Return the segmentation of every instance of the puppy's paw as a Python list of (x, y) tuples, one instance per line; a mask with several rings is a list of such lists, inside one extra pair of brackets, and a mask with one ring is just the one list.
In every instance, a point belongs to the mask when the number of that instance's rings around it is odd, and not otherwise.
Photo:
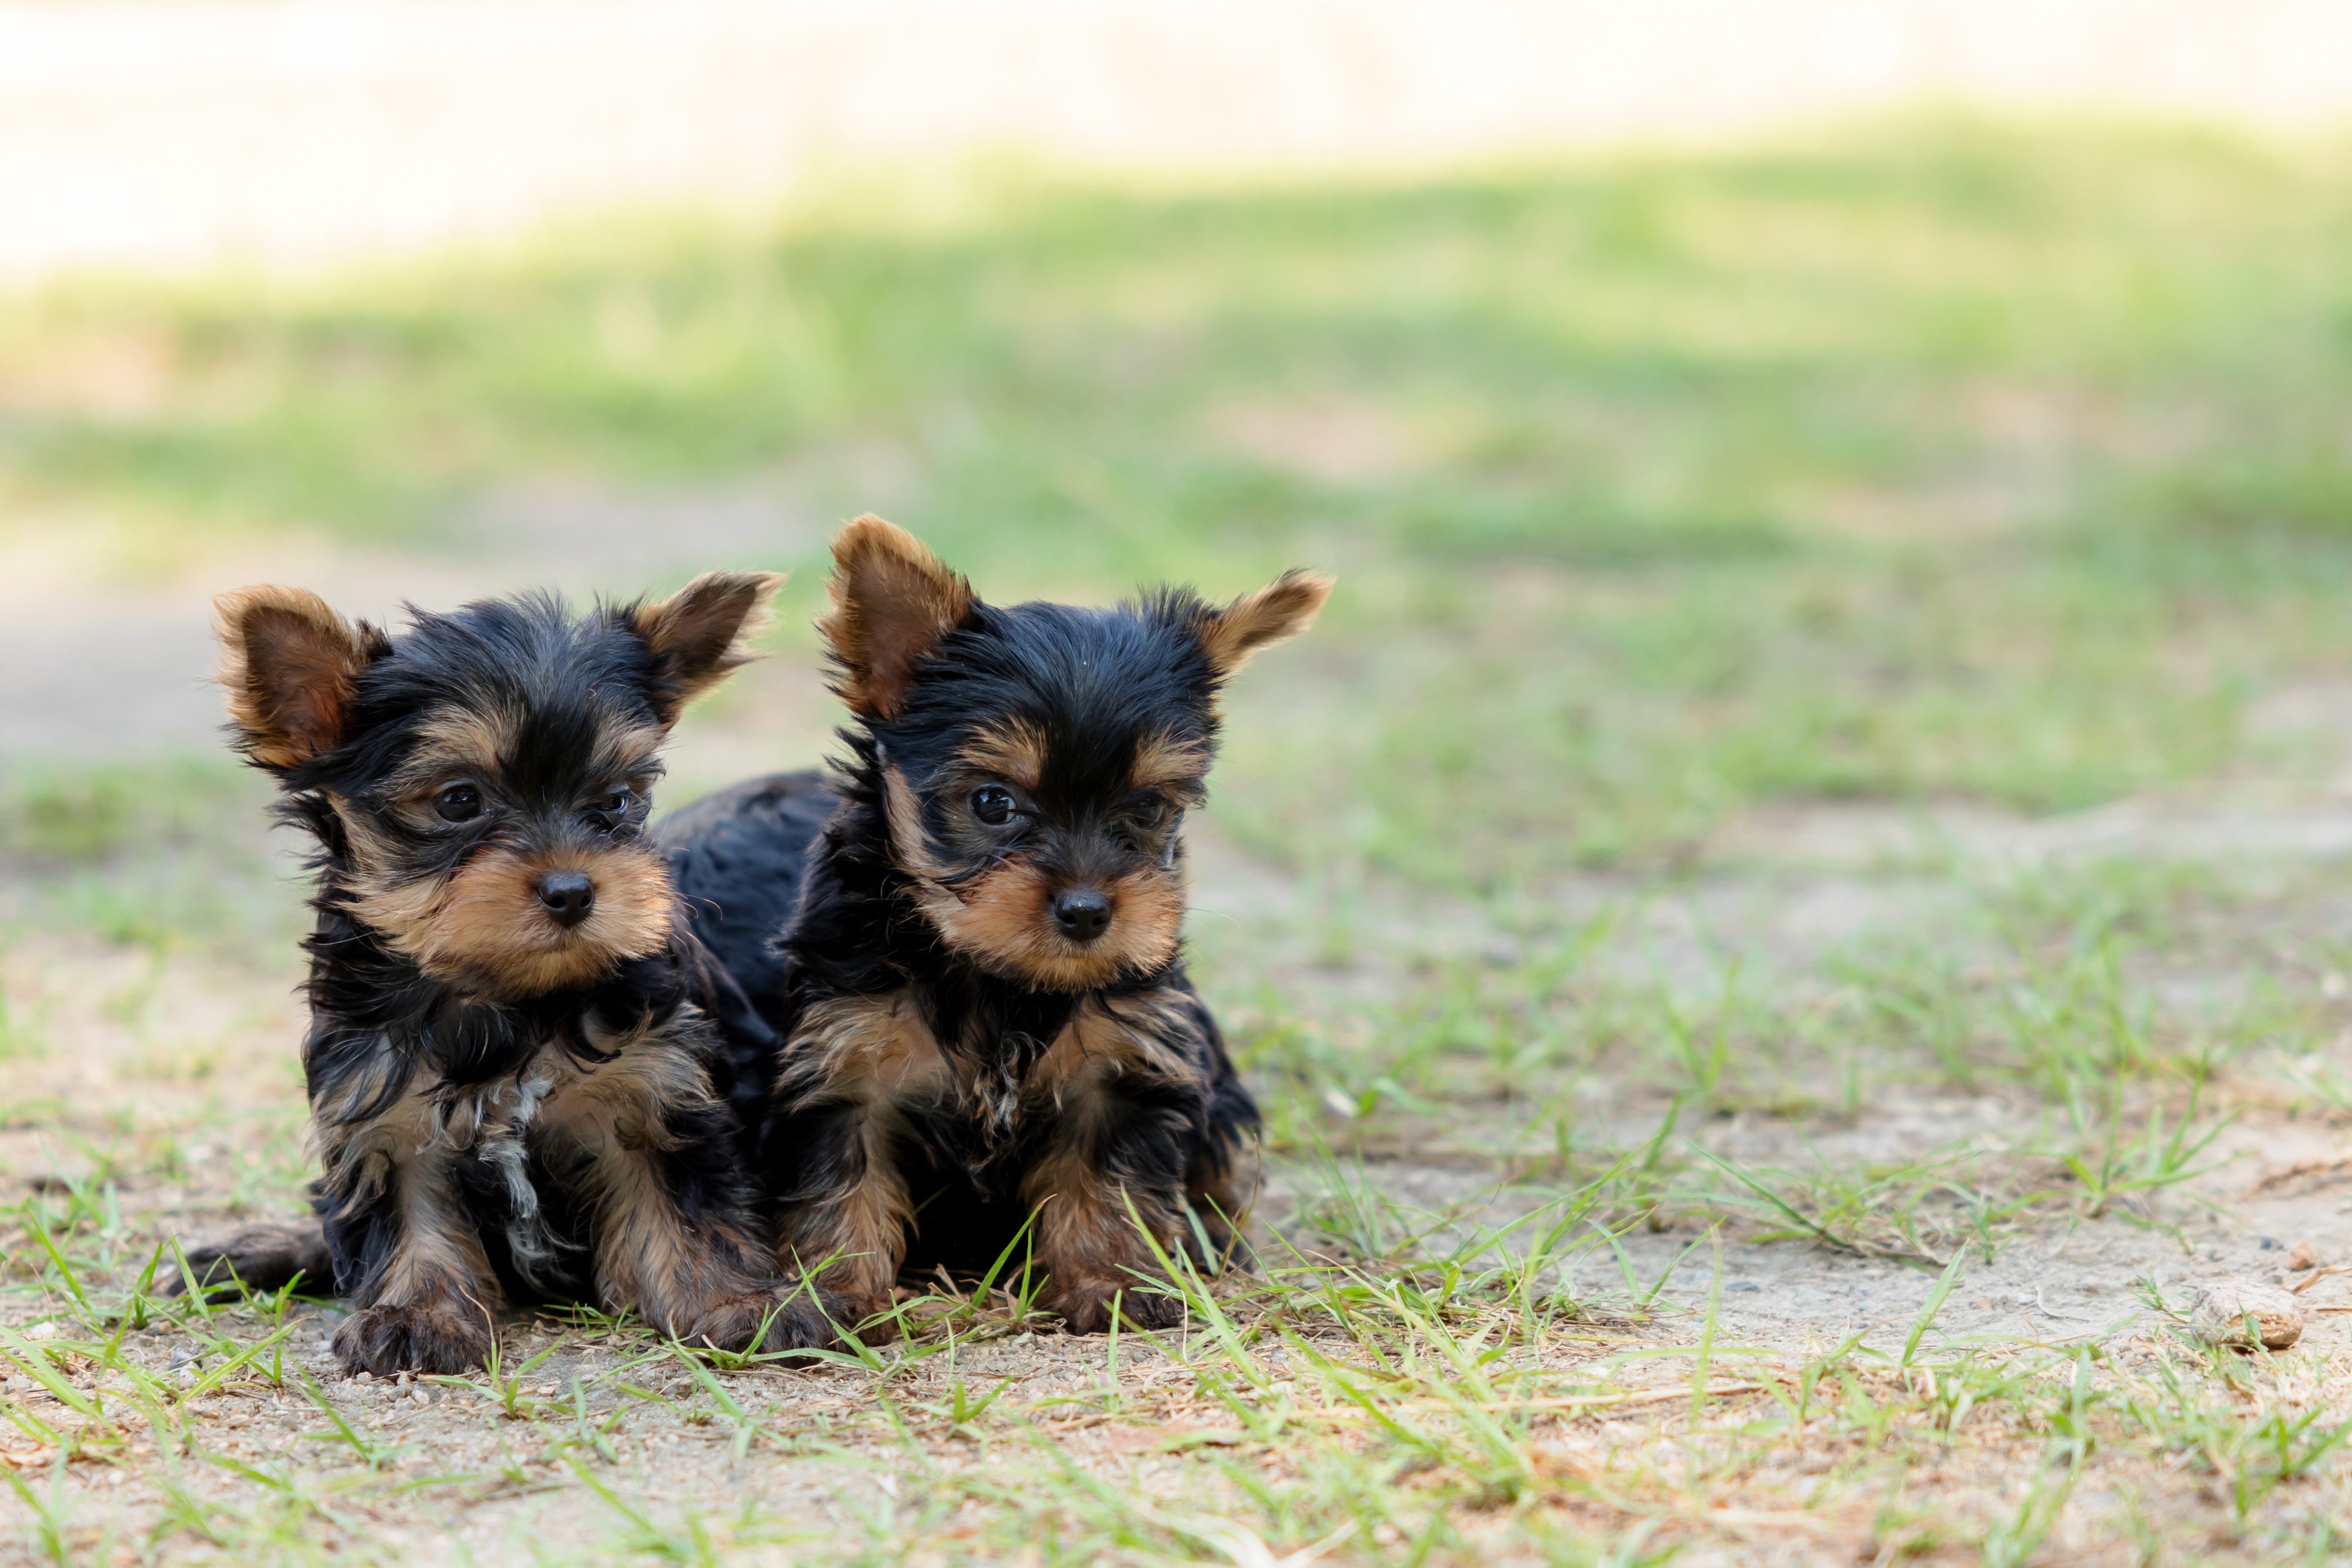
[(1144, 1329), (1172, 1327), (1182, 1320), (1185, 1306), (1180, 1297), (1163, 1294), (1145, 1282), (1130, 1277), (1124, 1280), (1081, 1279), (1049, 1294), (1044, 1304), (1062, 1316), (1066, 1331), (1074, 1334), (1097, 1334), (1108, 1331), (1115, 1304), (1119, 1317), (1129, 1326)]
[(713, 1300), (677, 1335), (688, 1343), (733, 1352), (772, 1352), (829, 1348), (838, 1343), (834, 1325), (803, 1291), (787, 1300), (768, 1291), (751, 1291)]
[[(209, 1301), (236, 1300), (238, 1283), (251, 1291), (281, 1290), (299, 1277), (320, 1293), (332, 1292), (332, 1267), (320, 1224), (314, 1218), (249, 1226), (218, 1243), (184, 1249), (189, 1271), (200, 1288), (210, 1289)], [(158, 1270), (158, 1281), (164, 1295), (179, 1295), (186, 1289), (186, 1279), (175, 1269)]]
[(332, 1344), (347, 1376), (365, 1370), (379, 1376), (402, 1371), (454, 1375), (483, 1364), (494, 1343), (490, 1326), (481, 1311), (469, 1303), (401, 1305), (380, 1305), (355, 1312), (337, 1331)]
[(674, 1328), (677, 1338), (688, 1345), (710, 1347), (723, 1352), (751, 1351), (761, 1335), (763, 1315), (775, 1303), (763, 1294), (747, 1293), (716, 1298), (701, 1304), (700, 1310)]
[(1188, 1233), (1181, 1240), (1185, 1251), (1203, 1275), (1215, 1275), (1231, 1272), (1252, 1274), (1258, 1272), (1255, 1251), (1244, 1236), (1214, 1215), (1202, 1215), (1202, 1228), (1206, 1235), (1205, 1248), (1200, 1237)]
[(823, 1292), (819, 1305), (833, 1323), (838, 1325), (845, 1339), (852, 1335), (867, 1345), (887, 1344), (900, 1336), (901, 1327), (897, 1318), (886, 1315), (894, 1303), (888, 1294), (860, 1291), (829, 1292)]
[(845, 1348), (847, 1332), (859, 1321), (837, 1298), (825, 1293), (798, 1292), (784, 1301), (770, 1325), (764, 1340), (764, 1349), (784, 1351)]

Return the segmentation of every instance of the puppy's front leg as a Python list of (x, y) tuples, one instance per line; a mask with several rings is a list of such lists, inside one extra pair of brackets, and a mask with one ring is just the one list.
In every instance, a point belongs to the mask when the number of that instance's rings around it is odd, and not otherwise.
[[(801, 1110), (785, 1123), (782, 1142), (794, 1148), (797, 1181), (786, 1197), (779, 1246), (783, 1262), (804, 1275), (810, 1274), (845, 1331), (887, 1310), (906, 1244), (906, 1225), (914, 1209), (891, 1145), (897, 1113), (886, 1099), (829, 1104)], [(896, 1329), (866, 1330), (866, 1337), (877, 1343)]]
[(1197, 1260), (1204, 1270), (1214, 1271), (1234, 1264), (1250, 1268), (1253, 1255), (1241, 1232), (1257, 1196), (1261, 1176), (1256, 1126), (1252, 1123), (1213, 1122), (1195, 1139), (1186, 1185), (1186, 1199), (1207, 1238), (1207, 1255)]
[(1182, 1301), (1150, 1287), (1165, 1274), (1144, 1239), (1145, 1230), (1166, 1250), (1180, 1245), (1185, 1149), (1181, 1133), (1164, 1117), (1124, 1096), (1099, 1092), (1066, 1107), (1042, 1152), (1024, 1173), (1020, 1194), (1034, 1218), (1039, 1256), (1050, 1278), (1045, 1305), (1061, 1314), (1071, 1333), (1096, 1333), (1108, 1329), (1115, 1298), (1124, 1319), (1141, 1327), (1168, 1327), (1181, 1318)]
[(786, 1300), (766, 1276), (767, 1249), (759, 1244), (748, 1203), (708, 1201), (715, 1195), (740, 1191), (743, 1184), (731, 1156), (709, 1143), (667, 1148), (609, 1144), (598, 1156), (595, 1181), (604, 1197), (595, 1252), (599, 1294), (611, 1308), (635, 1306), (656, 1329), (687, 1342), (729, 1351), (806, 1348), (830, 1343), (833, 1334), (823, 1309), (804, 1293)]
[(326, 1148), (324, 1186), (335, 1204), (324, 1227), (337, 1280), (358, 1309), (339, 1327), (332, 1344), (346, 1372), (457, 1374), (482, 1364), (494, 1343), (497, 1289), (475, 1227), (459, 1202), (451, 1172), (457, 1153), (445, 1142), (423, 1140), (417, 1118), (394, 1113)]
[(611, 1309), (635, 1308), (656, 1329), (682, 1340), (726, 1350), (807, 1348), (830, 1343), (833, 1333), (819, 1301), (803, 1294), (787, 1300), (775, 1290), (768, 1249), (759, 1240), (752, 1186), (740, 1162), (727, 1110), (715, 1095), (705, 1062), (691, 1051), (651, 1040), (582, 1081), (583, 1105), (594, 1126), (586, 1140), (588, 1182), (596, 1196), (595, 1259), (599, 1295)]

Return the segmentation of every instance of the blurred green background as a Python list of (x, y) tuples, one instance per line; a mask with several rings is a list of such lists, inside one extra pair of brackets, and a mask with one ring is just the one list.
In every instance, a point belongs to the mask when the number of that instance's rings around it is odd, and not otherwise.
[[(16, 553), (65, 528), (91, 570), (209, 591), (220, 559), (264, 560), (290, 540), (429, 557), (467, 548), (467, 497), (551, 476), (629, 495), (754, 478), (787, 492), (816, 525), (772, 551), (797, 569), (780, 649), (805, 664), (824, 526), (872, 507), (915, 528), (992, 597), (1108, 596), (1166, 577), (1231, 594), (1292, 563), (1336, 570), (1343, 586), (1316, 634), (1255, 674), (1234, 723), (1217, 821), (1267, 861), (1486, 891), (1580, 868), (1686, 865), (1738, 813), (1771, 801), (1864, 799), (2060, 812), (2179, 780), (2332, 768), (2334, 739), (2250, 724), (2267, 695), (2347, 674), (2339, 604), (2351, 561), (2352, 158), (2166, 128), (1903, 118), (1725, 153), (1583, 158), (1444, 179), (1151, 196), (982, 169), (941, 199), (812, 198), (764, 223), (635, 217), (569, 225), (520, 245), (281, 282), (58, 283), (0, 303), (0, 482)], [(97, 798), (12, 812), (12, 832), (74, 850)]]

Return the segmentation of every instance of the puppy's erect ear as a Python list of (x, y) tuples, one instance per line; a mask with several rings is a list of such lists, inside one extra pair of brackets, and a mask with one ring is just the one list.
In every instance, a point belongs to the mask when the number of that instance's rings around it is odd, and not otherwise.
[(712, 571), (699, 576), (667, 600), (636, 606), (627, 612), (628, 624), (667, 664), (665, 673), (675, 692), (664, 704), (663, 723), (674, 724), (686, 706), (754, 657), (749, 649), (769, 620), (770, 601), (787, 579), (780, 573)]
[(834, 653), (833, 690), (862, 718), (887, 721), (901, 711), (913, 683), (913, 666), (948, 633), (965, 622), (976, 602), (969, 585), (904, 529), (869, 514), (850, 522), (833, 541), (835, 570), (827, 584), (832, 606), (818, 626)]
[(1235, 672), (1255, 651), (1309, 629), (1336, 582), (1332, 577), (1293, 569), (1267, 585), (1202, 618), (1195, 625), (1216, 676), (1222, 679)]
[(382, 633), (362, 622), (354, 627), (308, 590), (258, 584), (215, 597), (215, 633), (223, 651), (215, 676), (224, 687), (238, 747), (263, 768), (287, 770), (336, 747), (343, 737), (355, 676), (373, 658), (390, 649)]

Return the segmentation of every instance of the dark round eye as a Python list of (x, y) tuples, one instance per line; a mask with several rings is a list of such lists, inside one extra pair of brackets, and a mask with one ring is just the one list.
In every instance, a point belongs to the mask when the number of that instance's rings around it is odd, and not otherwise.
[(453, 823), (471, 821), (479, 815), (482, 810), (482, 802), (478, 790), (471, 784), (454, 784), (446, 788), (436, 799), (435, 809), (440, 817)]
[(970, 798), (970, 808), (973, 816), (983, 824), (993, 826), (1003, 825), (1012, 819), (1015, 803), (1010, 791), (996, 786), (984, 786), (975, 790)]
[(1140, 799), (1129, 806), (1128, 813), (1131, 821), (1137, 827), (1148, 831), (1159, 828), (1167, 819), (1169, 812), (1168, 801), (1162, 797), (1154, 795)]
[(633, 802), (634, 792), (627, 789), (621, 789), (612, 792), (598, 810), (609, 814), (625, 813)]

